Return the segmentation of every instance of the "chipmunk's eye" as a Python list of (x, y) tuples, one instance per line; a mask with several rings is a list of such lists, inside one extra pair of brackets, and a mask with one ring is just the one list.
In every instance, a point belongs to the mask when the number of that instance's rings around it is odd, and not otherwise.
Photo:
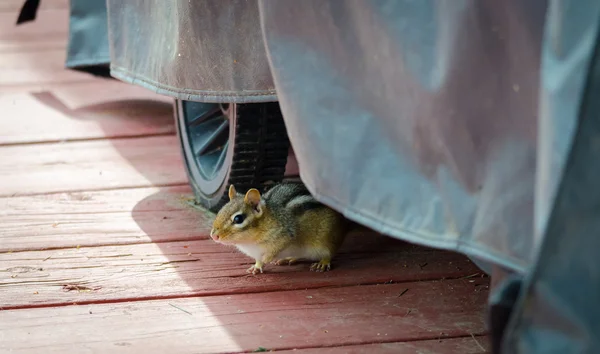
[(233, 219), (233, 223), (235, 224), (239, 224), (243, 223), (245, 219), (245, 215), (243, 214), (237, 214)]

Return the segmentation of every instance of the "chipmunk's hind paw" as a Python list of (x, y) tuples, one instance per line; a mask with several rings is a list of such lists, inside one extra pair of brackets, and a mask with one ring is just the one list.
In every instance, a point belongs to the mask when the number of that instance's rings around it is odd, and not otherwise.
[(310, 268), (311, 271), (320, 272), (325, 272), (331, 270), (331, 265), (330, 260), (321, 260), (321, 261), (317, 263), (313, 263)]
[(273, 262), (274, 264), (279, 266), (286, 265), (290, 265), (290, 266), (296, 263), (297, 261), (297, 259), (292, 257), (288, 257), (286, 258), (280, 259)]

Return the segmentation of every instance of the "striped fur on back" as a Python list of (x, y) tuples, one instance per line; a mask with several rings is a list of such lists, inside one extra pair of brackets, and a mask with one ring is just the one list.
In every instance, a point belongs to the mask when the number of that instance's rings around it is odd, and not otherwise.
[(265, 193), (263, 197), (267, 206), (272, 210), (289, 209), (294, 209), (307, 210), (324, 206), (313, 197), (304, 184), (296, 182), (285, 182), (276, 185)]
[(310, 193), (304, 184), (295, 182), (285, 182), (276, 185), (264, 194), (263, 198), (267, 207), (276, 215), (279, 220), (286, 220), (288, 225), (294, 225), (295, 217), (309, 210), (325, 207), (322, 203), (318, 202)]

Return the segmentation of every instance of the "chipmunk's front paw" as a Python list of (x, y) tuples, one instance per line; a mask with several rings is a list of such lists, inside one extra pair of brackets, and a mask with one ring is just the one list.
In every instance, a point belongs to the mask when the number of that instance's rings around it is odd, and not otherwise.
[(331, 265), (330, 260), (321, 260), (321, 261), (317, 263), (313, 263), (310, 268), (311, 271), (320, 272), (325, 272), (330, 270), (331, 269)]
[(297, 259), (292, 257), (288, 257), (286, 258), (277, 260), (274, 262), (273, 262), (274, 264), (279, 266), (286, 265), (292, 265), (296, 263), (297, 261)]
[(246, 270), (247, 273), (251, 273), (255, 275), (259, 273), (263, 273), (263, 271), (262, 264), (259, 264), (257, 263)]

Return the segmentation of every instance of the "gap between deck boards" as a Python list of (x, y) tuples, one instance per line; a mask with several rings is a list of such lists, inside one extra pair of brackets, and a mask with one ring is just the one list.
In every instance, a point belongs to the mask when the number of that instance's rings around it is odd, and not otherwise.
[(43, 192), (19, 193), (18, 192), (8, 195), (0, 195), (0, 199), (8, 199), (18, 197), (23, 197), (46, 196), (58, 194), (72, 193), (85, 192), (100, 192), (119, 191), (132, 189), (155, 188), (165, 188), (186, 186), (190, 183), (186, 182), (175, 182), (171, 183), (154, 184), (149, 185), (141, 183), (138, 185), (118, 186), (114, 187), (107, 187), (105, 188), (101, 187), (82, 189), (68, 189)]
[[(158, 132), (156, 133), (145, 133), (137, 135), (134, 134), (126, 136), (108, 137), (100, 137), (78, 138), (72, 138), (49, 140), (42, 141), (24, 142), (14, 142), (0, 143), (0, 148), (6, 146), (19, 146), (42, 145), (46, 144), (67, 143), (85, 142), (87, 141), (116, 140), (137, 139), (151, 137), (156, 137), (173, 136), (177, 134), (173, 132)], [(141, 187), (130, 187), (133, 188), (143, 188)], [(53, 192), (56, 193), (62, 193), (60, 192)]]

